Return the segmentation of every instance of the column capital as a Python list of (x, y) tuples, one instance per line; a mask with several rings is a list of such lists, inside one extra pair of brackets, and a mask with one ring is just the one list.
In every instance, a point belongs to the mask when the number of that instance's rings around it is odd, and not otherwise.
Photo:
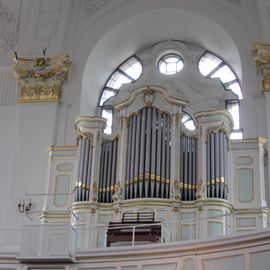
[(253, 46), (255, 54), (255, 59), (258, 70), (260, 70), (263, 77), (263, 93), (270, 92), (270, 43), (267, 43), (255, 42)]
[(106, 124), (106, 119), (98, 117), (92, 116), (86, 116), (80, 115), (82, 116), (77, 117), (75, 121), (75, 125), (74, 126), (76, 130), (77, 136), (92, 137), (96, 130), (97, 131), (101, 131), (105, 128)]

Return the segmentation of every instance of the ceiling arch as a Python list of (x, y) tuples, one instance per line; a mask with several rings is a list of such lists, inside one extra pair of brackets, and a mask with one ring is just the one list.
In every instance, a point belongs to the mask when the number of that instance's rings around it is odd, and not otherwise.
[(239, 52), (235, 43), (228, 33), (218, 24), (211, 19), (198, 13), (181, 9), (176, 9), (162, 8), (143, 12), (123, 20), (108, 30), (95, 44), (86, 62), (82, 80), (81, 113), (86, 114), (94, 114), (100, 92), (111, 72), (123, 61), (138, 51), (151, 45), (166, 40), (171, 39), (191, 42), (198, 44), (219, 55), (226, 60), (233, 68), (240, 79), (242, 78), (241, 67), (241, 60)]

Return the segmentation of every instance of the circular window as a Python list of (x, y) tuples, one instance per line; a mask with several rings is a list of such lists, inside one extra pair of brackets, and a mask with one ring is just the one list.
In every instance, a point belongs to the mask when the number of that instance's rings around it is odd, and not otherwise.
[(160, 73), (168, 75), (170, 75), (174, 74), (178, 72), (183, 68), (184, 64), (183, 65), (183, 60), (179, 55), (175, 54), (166, 54), (168, 55), (164, 55), (159, 61), (158, 66)]

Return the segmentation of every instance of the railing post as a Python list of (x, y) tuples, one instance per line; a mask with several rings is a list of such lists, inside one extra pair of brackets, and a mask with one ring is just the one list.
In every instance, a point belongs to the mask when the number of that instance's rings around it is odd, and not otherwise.
[(132, 229), (132, 246), (134, 246), (135, 238), (135, 226), (133, 226)]
[(164, 226), (162, 222), (161, 225), (161, 243), (164, 243)]

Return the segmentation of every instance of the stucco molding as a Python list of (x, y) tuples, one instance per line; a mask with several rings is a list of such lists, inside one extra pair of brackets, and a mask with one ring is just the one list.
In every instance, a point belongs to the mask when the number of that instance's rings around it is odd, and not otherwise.
[(9, 11), (8, 9), (4, 7), (2, 1), (0, 1), (0, 49), (6, 52), (12, 49), (16, 44), (18, 40), (19, 30), (19, 24), (16, 20), (13, 12)]

